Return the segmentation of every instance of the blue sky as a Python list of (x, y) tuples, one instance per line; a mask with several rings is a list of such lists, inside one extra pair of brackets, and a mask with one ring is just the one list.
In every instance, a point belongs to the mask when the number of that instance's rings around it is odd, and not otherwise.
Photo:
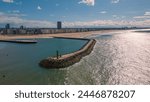
[(114, 27), (135, 26), (139, 26), (141, 27), (146, 26), (150, 27), (150, 0), (0, 0), (0, 27), (3, 27), (6, 23), (10, 23), (12, 27), (13, 26), (18, 27), (21, 25), (23, 25), (27, 27), (56, 27), (56, 22), (58, 21), (62, 21), (63, 23), (63, 27)]

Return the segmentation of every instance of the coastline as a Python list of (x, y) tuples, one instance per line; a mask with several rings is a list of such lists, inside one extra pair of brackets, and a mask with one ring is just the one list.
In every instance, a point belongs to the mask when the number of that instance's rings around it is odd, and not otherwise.
[(92, 51), (95, 45), (96, 41), (95, 39), (86, 39), (86, 37), (94, 35), (99, 35), (109, 33), (117, 33), (121, 30), (103, 30), (101, 31), (92, 31), (86, 32), (72, 33), (68, 33), (52, 34), (46, 34), (30, 35), (0, 35), (0, 40), (7, 40), (5, 41), (9, 40), (12, 41), (10, 40), (21, 39), (29, 39), (46, 38), (56, 38), (73, 39), (84, 40), (88, 40), (88, 43), (83, 47), (79, 50), (75, 52), (69, 54), (63, 55), (59, 59), (50, 57), (44, 59), (39, 62), (39, 66), (50, 69), (51, 68), (64, 68), (72, 65), (78, 62), (85, 56), (89, 55)]
[(29, 35), (0, 35), (0, 40), (4, 40), (17, 39), (22, 39), (20, 38), (25, 39), (30, 39), (43, 38), (47, 38), (60, 37), (75, 38), (83, 38), (93, 35), (98, 35), (108, 33), (113, 33), (122, 31), (124, 30), (102, 30), (100, 31), (94, 31), (84, 32), (70, 33), (66, 33), (52, 34), (43, 34)]

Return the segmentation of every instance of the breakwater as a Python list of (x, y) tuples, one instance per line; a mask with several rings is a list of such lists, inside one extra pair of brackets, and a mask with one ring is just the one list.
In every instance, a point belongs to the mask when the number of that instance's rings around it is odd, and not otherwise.
[[(85, 39), (83, 40), (88, 40), (87, 44), (84, 46), (79, 50), (73, 53), (68, 54), (64, 55), (63, 55), (59, 58), (54, 57), (50, 57), (41, 61), (39, 64), (41, 67), (48, 68), (48, 69), (55, 68), (64, 68), (72, 65), (80, 61), (82, 58), (83, 57), (91, 53), (93, 49), (96, 42), (96, 40), (94, 39), (89, 40), (91, 39)], [(70, 39), (74, 39), (72, 38), (67, 38)], [(76, 37), (75, 39), (77, 39)]]
[(54, 37), (52, 38), (63, 39), (67, 39), (80, 40), (85, 40), (90, 41), (90, 39), (84, 38), (78, 38), (66, 37)]
[(37, 43), (37, 41), (35, 40), (0, 40), (0, 42), (5, 42), (18, 43), (30, 44)]

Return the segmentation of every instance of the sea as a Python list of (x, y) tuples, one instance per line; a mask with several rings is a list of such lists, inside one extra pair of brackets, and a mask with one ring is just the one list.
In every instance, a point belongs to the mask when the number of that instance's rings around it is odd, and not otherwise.
[(38, 44), (18, 44), (5, 42), (0, 42), (0, 84), (3, 85), (149, 85), (150, 83), (150, 32), (144, 32), (144, 30), (141, 32), (136, 32), (140, 30), (125, 30), (115, 33), (97, 34), (87, 37), (88, 38), (96, 39), (96, 44), (91, 54), (87, 56), (82, 58), (81, 61), (69, 67), (61, 69), (46, 69), (39, 66), (38, 64), (41, 60), (50, 56), (56, 56), (56, 50), (61, 54), (65, 54), (73, 52), (78, 50), (86, 44), (87, 42), (83, 40), (63, 39), (52, 38), (46, 39), (38, 39)]

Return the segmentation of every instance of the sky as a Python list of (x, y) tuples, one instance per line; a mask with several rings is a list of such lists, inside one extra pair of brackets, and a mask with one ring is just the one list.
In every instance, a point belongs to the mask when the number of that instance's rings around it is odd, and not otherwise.
[(28, 27), (34, 27), (51, 28), (49, 27), (55, 28), (56, 26), (56, 22), (58, 21), (62, 21), (63, 25), (64, 28), (81, 27), (85, 28), (88, 27), (134, 27), (132, 26), (141, 27), (150, 27), (150, 0), (0, 0), (0, 27), (4, 27), (8, 22), (12, 27), (18, 27), (22, 25)]

